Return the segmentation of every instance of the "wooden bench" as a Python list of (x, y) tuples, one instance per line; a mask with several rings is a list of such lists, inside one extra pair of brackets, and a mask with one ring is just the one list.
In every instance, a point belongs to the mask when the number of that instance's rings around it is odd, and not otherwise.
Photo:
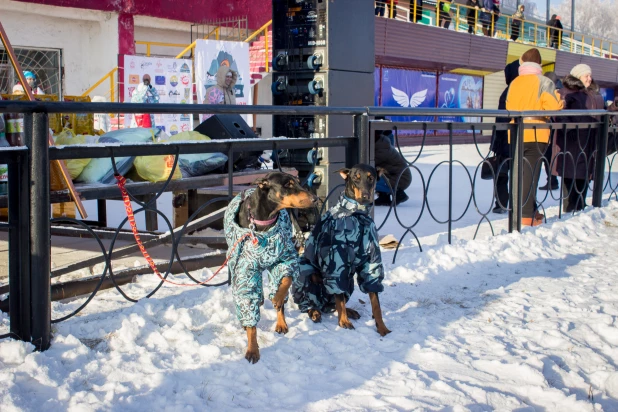
[[(175, 228), (183, 224), (186, 220), (200, 205), (199, 197), (204, 195), (215, 196), (228, 196), (228, 190), (229, 178), (227, 174), (212, 174), (196, 177), (173, 180), (165, 187), (165, 182), (128, 182), (125, 189), (132, 195), (145, 202), (162, 190), (176, 194), (186, 194), (188, 200), (186, 204), (187, 210), (179, 215), (179, 220), (174, 222)], [(103, 227), (107, 226), (105, 200), (121, 200), (119, 189), (116, 184), (78, 184), (74, 186), (82, 200), (97, 200), (98, 220), (92, 223)], [(245, 188), (258, 178), (272, 171), (268, 169), (258, 169), (238, 172), (234, 172), (232, 181), (234, 195)], [(68, 190), (52, 191), (49, 199), (52, 204), (57, 203), (70, 202), (71, 198)], [(152, 210), (146, 213), (147, 230), (156, 232), (157, 213)], [(0, 208), (6, 208), (8, 204), (8, 196), (0, 196)], [(298, 172), (293, 168), (282, 168), (284, 172), (297, 176)], [(186, 214), (184, 221), (180, 218)]]

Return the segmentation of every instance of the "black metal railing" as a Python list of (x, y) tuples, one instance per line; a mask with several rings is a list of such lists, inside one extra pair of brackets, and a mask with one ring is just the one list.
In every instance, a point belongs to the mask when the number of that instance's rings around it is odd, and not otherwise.
[[(524, 177), (544, 164), (555, 165), (561, 155), (576, 164), (582, 161), (591, 174), (583, 179), (586, 186), (593, 182), (592, 206), (601, 206), (604, 193), (616, 199), (618, 184), (611, 178), (616, 146), (616, 127), (610, 127), (611, 115), (604, 111), (567, 112), (571, 116), (594, 116), (594, 122), (570, 123), (564, 112), (514, 112), (482, 110), (298, 107), (187, 105), (182, 110), (187, 113), (234, 113), (349, 116), (352, 135), (319, 139), (284, 139), (221, 140), (205, 142), (176, 142), (157, 145), (131, 144), (109, 144), (48, 147), (48, 113), (178, 113), (178, 106), (173, 104), (59, 103), (1, 101), (0, 113), (24, 113), (25, 146), (0, 149), (0, 162), (9, 165), (8, 223), (0, 224), (9, 234), (9, 294), (10, 334), (4, 335), (32, 342), (42, 351), (49, 346), (52, 323), (64, 320), (80, 312), (106, 283), (131, 302), (140, 298), (130, 295), (122, 288), (121, 275), (113, 272), (112, 259), (138, 251), (137, 245), (116, 247), (126, 217), (115, 230), (105, 234), (81, 220), (66, 218), (50, 219), (50, 160), (110, 157), (114, 166), (118, 157), (133, 156), (174, 155), (175, 162), (167, 181), (140, 188), (154, 194), (145, 202), (130, 194), (139, 207), (134, 213), (157, 213), (165, 222), (168, 233), (160, 235), (144, 234), (145, 247), (166, 242), (171, 244), (170, 259), (159, 269), (165, 279), (172, 273), (183, 273), (196, 284), (200, 281), (192, 276), (186, 259), (181, 258), (178, 247), (189, 240), (186, 235), (197, 227), (196, 223), (205, 224), (221, 218), (221, 213), (214, 212), (201, 217), (202, 212), (217, 204), (224, 208), (233, 195), (233, 154), (240, 151), (273, 150), (275, 167), (281, 169), (277, 154), (284, 150), (344, 147), (346, 166), (373, 161), (373, 135), (380, 131), (392, 129), (399, 154), (407, 157), (407, 165), (420, 184), (414, 208), (416, 212), (411, 222), (407, 222), (395, 201), (376, 222), (380, 228), (394, 219), (403, 231), (393, 262), (404, 239), (411, 235), (422, 250), (421, 238), (417, 234), (421, 222), (431, 221), (443, 226), (450, 243), (456, 226), (471, 215), (478, 219), (475, 238), (482, 224), (488, 224), (494, 234), (490, 208), (482, 208), (482, 202), (496, 203), (497, 177), (508, 169), (508, 204), (498, 203), (508, 214), (508, 232), (522, 229), (522, 208), (530, 201), (533, 184), (524, 190)], [(78, 265), (50, 269), (51, 253), (50, 224), (67, 223), (81, 227), (84, 233), (95, 239), (101, 251), (101, 256), (80, 262), (83, 267), (103, 263), (103, 271), (91, 280), (87, 297), (73, 312), (54, 317), (51, 308), (52, 290), (51, 279), (75, 271)], [(221, 152), (228, 155), (227, 195), (213, 198), (196, 209), (182, 227), (174, 228), (167, 216), (155, 207), (162, 193), (182, 186), (182, 181), (171, 181), (180, 154), (208, 153)], [(574, 132), (588, 131), (589, 138), (583, 140), (576, 152), (560, 152), (548, 160), (544, 156), (544, 145), (538, 140), (536, 162), (530, 163), (525, 155), (524, 130), (532, 130), (535, 134), (546, 129), (565, 140)], [(488, 135), (494, 143), (499, 133), (510, 133), (509, 153), (490, 169), (492, 180), (491, 196), (477, 193), (482, 166), (489, 163)], [(513, 123), (401, 122), (371, 121), (374, 116), (440, 116), (503, 117), (511, 119)], [(427, 133), (431, 129), (448, 136), (448, 158), (428, 168), (420, 163), (431, 140)], [(470, 135), (479, 158), (475, 166), (466, 166), (455, 151), (454, 136), (463, 133)], [(438, 201), (429, 199), (440, 166), (448, 167), (446, 189)], [(404, 153), (400, 144), (400, 134), (405, 131), (415, 131), (416, 146)], [(201, 266), (215, 266), (223, 261), (222, 253), (200, 257)], [(524, 117), (553, 116), (557, 122), (542, 124), (524, 124)], [(469, 184), (469, 191), (463, 195), (455, 180), (461, 174)], [(120, 192), (113, 185), (99, 188), (101, 196)], [(154, 295), (165, 282), (161, 280), (144, 298)], [(330, 190), (326, 200), (338, 195), (341, 185)], [(546, 195), (535, 207), (542, 212), (545, 208)], [(392, 193), (398, 192), (401, 174), (392, 186)], [(228, 285), (229, 279), (202, 286)], [(582, 187), (573, 184), (570, 190), (575, 190), (583, 197)], [(461, 202), (467, 206), (461, 212), (453, 207)], [(446, 217), (439, 216), (438, 209), (445, 205)], [(112, 240), (107, 249), (102, 240), (106, 236)], [(571, 191), (556, 198), (560, 203)]]

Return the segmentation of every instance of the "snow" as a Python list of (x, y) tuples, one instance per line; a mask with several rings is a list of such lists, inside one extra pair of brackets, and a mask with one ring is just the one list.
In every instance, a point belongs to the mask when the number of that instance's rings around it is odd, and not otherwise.
[[(314, 324), (291, 303), (285, 309), (290, 332), (284, 336), (274, 333), (276, 314), (269, 301), (265, 302), (257, 334), (262, 358), (253, 366), (244, 359), (246, 336), (237, 323), (230, 288), (183, 288), (165, 285), (151, 298), (130, 304), (114, 290), (98, 294), (80, 315), (54, 325), (52, 347), (44, 352), (34, 352), (32, 344), (5, 339), (0, 342), (0, 403), (3, 411), (87, 411), (102, 410), (143, 411), (262, 410), (337, 411), (341, 410), (512, 411), (618, 411), (618, 253), (618, 202), (608, 202), (605, 207), (558, 219), (555, 203), (547, 202), (548, 223), (508, 235), (504, 216), (488, 215), (500, 235), (492, 237), (487, 223), (473, 240), (480, 217), (476, 211), (468, 213), (456, 224), (452, 245), (447, 244), (444, 225), (433, 224), (425, 213), (416, 230), (424, 249), (422, 253), (411, 236), (405, 237), (394, 265), (392, 250), (383, 251), (386, 272), (385, 291), (380, 297), (386, 325), (393, 332), (382, 338), (376, 332), (368, 297), (356, 290), (348, 306), (362, 313), (353, 330), (338, 328), (335, 314), (324, 315), (322, 323)], [(156, 276), (141, 276), (137, 282), (122, 287), (132, 297), (143, 297), (158, 285)], [(411, 200), (400, 206), (402, 217), (414, 219), (419, 212), (419, 194), (410, 189)], [(82, 303), (82, 299), (53, 304), (54, 318), (70, 313)], [(437, 149), (418, 164), (425, 175), (445, 154)], [(391, 217), (381, 234), (403, 235)], [(465, 167), (478, 163), (471, 154), (463, 153)], [(8, 316), (0, 314), (0, 328), (7, 329)], [(445, 213), (443, 204), (436, 203), (434, 214)], [(444, 190), (444, 180), (436, 180), (435, 191)], [(385, 214), (385, 208), (378, 208), (376, 220)], [(209, 274), (198, 270), (194, 275), (199, 279)], [(183, 275), (173, 280), (188, 281)]]

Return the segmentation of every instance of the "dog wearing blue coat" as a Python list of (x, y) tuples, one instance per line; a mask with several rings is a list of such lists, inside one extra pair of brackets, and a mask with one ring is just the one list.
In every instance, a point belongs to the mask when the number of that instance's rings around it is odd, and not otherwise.
[(246, 330), (248, 343), (245, 358), (251, 363), (257, 363), (260, 358), (256, 327), (260, 319), (260, 308), (264, 301), (262, 278), (263, 271), (267, 271), (269, 278), (269, 296), (277, 312), (276, 332), (284, 334), (289, 331), (285, 320), (284, 307), (290, 287), (299, 274), (299, 257), (295, 247), (291, 220), (286, 208), (308, 208), (315, 204), (317, 197), (301, 187), (296, 178), (288, 174), (277, 172), (272, 172), (255, 182), (256, 188), (242, 192), (230, 202), (224, 216), (224, 230), (228, 247), (228, 265), (237, 317), (242, 327)]

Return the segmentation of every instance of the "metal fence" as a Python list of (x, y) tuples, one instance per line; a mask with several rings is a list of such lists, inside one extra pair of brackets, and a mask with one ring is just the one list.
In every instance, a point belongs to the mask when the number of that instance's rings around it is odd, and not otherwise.
[[(546, 163), (553, 167), (561, 157), (590, 171), (583, 178), (586, 187), (592, 183), (592, 206), (601, 206), (604, 192), (617, 199), (617, 184), (611, 179), (616, 147), (616, 128), (610, 127), (611, 115), (604, 111), (568, 111), (569, 116), (587, 116), (587, 122), (565, 117), (566, 112), (515, 112), (480, 110), (368, 108), (356, 108), (187, 105), (182, 110), (189, 113), (241, 113), (291, 115), (332, 115), (349, 117), (352, 135), (319, 139), (278, 139), (222, 140), (198, 143), (178, 142), (155, 145), (133, 144), (48, 147), (48, 115), (55, 113), (176, 113), (179, 106), (171, 104), (63, 103), (1, 101), (0, 113), (24, 113), (25, 147), (0, 148), (0, 163), (8, 163), (9, 170), (8, 223), (0, 223), (0, 228), (9, 232), (9, 294), (10, 334), (3, 335), (31, 342), (41, 351), (50, 345), (52, 323), (64, 320), (80, 312), (95, 296), (105, 282), (110, 283), (128, 300), (137, 301), (123, 290), (111, 264), (114, 258), (139, 250), (136, 245), (120, 248), (113, 247), (126, 218), (111, 235), (112, 243), (107, 249), (102, 242), (103, 235), (83, 221), (64, 218), (50, 219), (50, 161), (61, 159), (96, 158), (108, 157), (113, 160), (125, 156), (176, 155), (175, 168), (180, 154), (222, 152), (228, 155), (228, 195), (215, 198), (200, 206), (181, 228), (173, 228), (169, 219), (154, 206), (162, 193), (179, 184), (170, 180), (150, 185), (153, 198), (145, 202), (131, 197), (140, 206), (136, 213), (154, 212), (162, 216), (169, 230), (166, 235), (151, 236), (143, 244), (158, 244), (164, 237), (173, 245), (169, 261), (160, 267), (164, 279), (172, 273), (185, 273), (197, 286), (200, 282), (191, 275), (177, 249), (198, 220), (209, 222), (222, 217), (215, 213), (198, 219), (199, 212), (215, 203), (224, 208), (233, 195), (233, 154), (240, 151), (271, 150), (276, 154), (284, 150), (344, 147), (346, 166), (374, 161), (374, 133), (386, 130), (393, 130), (395, 145), (403, 157), (398, 136), (406, 130), (415, 133), (418, 145), (405, 154), (410, 158), (407, 163), (419, 188), (414, 217), (408, 224), (395, 201), (377, 224), (380, 228), (394, 219), (403, 231), (400, 242), (411, 235), (421, 249), (421, 242), (416, 233), (420, 222), (431, 220), (444, 227), (449, 243), (456, 224), (469, 212), (478, 218), (478, 227), (486, 223), (494, 230), (488, 216), (492, 209), (483, 209), (481, 202), (496, 202), (498, 176), (504, 176), (508, 168), (508, 204), (498, 203), (508, 214), (508, 232), (522, 229), (522, 210), (533, 201), (532, 191), (537, 183), (525, 185), (525, 176), (534, 175)], [(100, 262), (105, 266), (92, 282), (93, 287), (79, 307), (66, 316), (54, 317), (52, 311), (52, 278), (67, 273), (71, 268), (51, 270), (51, 246), (50, 225), (61, 222), (80, 225), (88, 236), (95, 239), (101, 250)], [(501, 133), (510, 133), (509, 153), (488, 169), (493, 188), (483, 197), (476, 190), (481, 183), (480, 174), (484, 164), (489, 165), (490, 151), (486, 144), (479, 144), (481, 132), (495, 141)], [(577, 132), (578, 150), (559, 152), (550, 159), (544, 158), (545, 146), (541, 141), (524, 143), (524, 130), (533, 130), (535, 135), (546, 128), (565, 141)], [(412, 116), (446, 116), (503, 117), (513, 123), (389, 122), (369, 120), (376, 116)], [(432, 129), (449, 136), (448, 159), (425, 170), (420, 161), (430, 143), (427, 133)], [(453, 135), (465, 132), (473, 137), (479, 162), (470, 170), (459, 160), (453, 144)], [(429, 199), (438, 167), (447, 167), (447, 189), (437, 201)], [(542, 124), (524, 124), (524, 117), (554, 116), (555, 122)], [(463, 195), (454, 186), (455, 176), (464, 174), (470, 191)], [(583, 186), (572, 183), (568, 192), (555, 198), (560, 202), (574, 190), (583, 198)], [(452, 208), (462, 195), (467, 208), (461, 213)], [(435, 213), (438, 202), (449, 212), (443, 219)], [(204, 258), (201, 264), (213, 266), (221, 259), (220, 255), (213, 259)], [(546, 198), (537, 200), (536, 210), (543, 211)], [(229, 279), (201, 286), (219, 286), (229, 284)], [(152, 296), (164, 284), (162, 279), (146, 297)], [(327, 198), (337, 196), (341, 186), (332, 188)], [(393, 193), (399, 189), (400, 174), (392, 185)], [(530, 150), (537, 152), (532, 163)], [(111, 185), (105, 191), (118, 190)], [(275, 167), (280, 167), (275, 156)]]

